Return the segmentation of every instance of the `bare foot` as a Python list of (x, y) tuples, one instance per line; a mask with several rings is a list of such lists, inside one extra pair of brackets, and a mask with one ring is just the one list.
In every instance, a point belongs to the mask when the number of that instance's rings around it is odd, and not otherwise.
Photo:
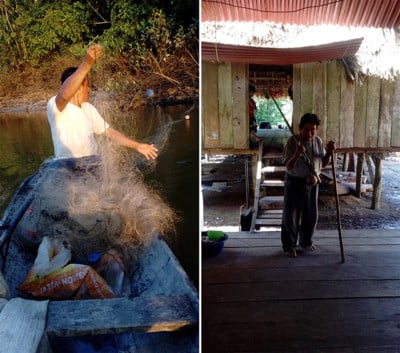
[(317, 250), (317, 247), (315, 245), (311, 245), (303, 248), (306, 250), (311, 251), (312, 251), (312, 252)]
[(293, 258), (297, 257), (297, 253), (295, 249), (292, 249), (288, 251), (285, 251), (285, 255), (289, 257)]

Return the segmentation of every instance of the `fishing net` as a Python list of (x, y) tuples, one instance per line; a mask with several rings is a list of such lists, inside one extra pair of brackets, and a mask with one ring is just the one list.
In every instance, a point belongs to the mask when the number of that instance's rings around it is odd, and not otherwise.
[(152, 241), (156, 236), (173, 234), (176, 217), (175, 213), (163, 200), (157, 192), (144, 183), (143, 176), (129, 168), (113, 148), (102, 148), (102, 159), (61, 160), (50, 162), (48, 166), (40, 171), (41, 175), (40, 182), (35, 191), (33, 200), (18, 225), (16, 232), (16, 240), (21, 246), (37, 248), (44, 236), (66, 238), (71, 245), (74, 259), (84, 263), (89, 254), (96, 251), (103, 253), (112, 247), (122, 255), (127, 268), (132, 268), (136, 260), (136, 256), (140, 247)]

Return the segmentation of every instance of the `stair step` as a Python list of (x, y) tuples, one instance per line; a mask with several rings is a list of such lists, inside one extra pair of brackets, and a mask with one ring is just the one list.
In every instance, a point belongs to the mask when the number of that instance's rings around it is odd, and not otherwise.
[(280, 172), (284, 172), (286, 171), (286, 167), (284, 166), (266, 166), (261, 169), (262, 174), (263, 173), (269, 173)]
[(283, 202), (283, 196), (265, 196), (261, 198), (260, 197), (259, 204), (260, 208), (276, 205), (282, 206)]
[(260, 211), (257, 216), (257, 218), (268, 219), (281, 219), (282, 217), (283, 210), (279, 209), (275, 209), (277, 210), (260, 210)]
[(256, 219), (256, 225), (267, 227), (270, 226), (281, 226), (282, 220), (282, 215), (283, 211), (280, 209), (266, 210), (260, 209)]
[(282, 180), (264, 180), (260, 185), (260, 187), (284, 187), (284, 181)]
[(257, 218), (256, 221), (256, 225), (270, 226), (274, 226), (281, 225), (281, 219), (271, 219)]

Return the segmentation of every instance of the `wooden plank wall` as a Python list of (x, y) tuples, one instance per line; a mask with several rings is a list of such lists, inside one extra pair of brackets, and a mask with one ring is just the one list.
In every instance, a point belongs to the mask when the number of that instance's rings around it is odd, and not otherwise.
[(392, 117), (391, 144), (394, 146), (400, 146), (400, 79), (398, 79), (394, 82), (393, 87), (393, 98), (394, 102), (392, 110)]
[(336, 61), (331, 62), (298, 64), (293, 66), (293, 83), (294, 103), (293, 124), (294, 130), (298, 132), (298, 124), (302, 115), (308, 112), (316, 113), (321, 119), (319, 134), (324, 141), (335, 140), (337, 148), (349, 149), (354, 148), (366, 148), (372, 151), (376, 149), (400, 150), (400, 85), (399, 78), (395, 81), (382, 80), (376, 77), (368, 77), (362, 85), (352, 84), (346, 81), (341, 67), (337, 65)]
[[(321, 119), (319, 134), (324, 141), (334, 140), (338, 149), (366, 149), (372, 152), (376, 150), (400, 150), (400, 77), (395, 81), (382, 80), (376, 77), (368, 77), (362, 85), (353, 84), (346, 81), (342, 69), (336, 62), (337, 61), (300, 64), (293, 65), (293, 125), (294, 131), (298, 131), (298, 124), (302, 115), (308, 112), (315, 112)], [(202, 149), (216, 149), (233, 151), (248, 148), (248, 81), (249, 69), (247, 64), (202, 62)]]
[(201, 117), (202, 121), (202, 144), (208, 148), (219, 148), (219, 124), (218, 89), (218, 66), (210, 63), (204, 62), (202, 67), (202, 71), (201, 75), (202, 79), (202, 113)]
[(202, 147), (213, 149), (247, 149), (249, 144), (248, 96), (248, 65), (244, 64), (228, 63), (218, 63), (202, 62)]

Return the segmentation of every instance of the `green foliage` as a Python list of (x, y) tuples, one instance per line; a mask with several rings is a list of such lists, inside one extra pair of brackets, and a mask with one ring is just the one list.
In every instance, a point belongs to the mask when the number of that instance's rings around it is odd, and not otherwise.
[(4, 70), (23, 64), (28, 64), (36, 66), (53, 56), (67, 52), (80, 53), (92, 41), (100, 42), (109, 50), (111, 55), (117, 57), (121, 55), (127, 59), (130, 64), (136, 67), (150, 54), (154, 55), (158, 61), (166, 60), (171, 52), (184, 48), (186, 44), (196, 38), (198, 24), (197, 20), (187, 15), (196, 15), (197, 7), (196, 3), (179, 0), (171, 0), (170, 4), (159, 0), (150, 0), (146, 2), (140, 2), (129, 0), (100, 0), (82, 1), (61, 0), (57, 1), (41, 0), (20, 1), (16, 0), (0, 0), (0, 27), (6, 30), (0, 31), (0, 64)]
[[(271, 125), (275, 127), (281, 124), (284, 126), (286, 126), (285, 122), (281, 114), (272, 99), (261, 97), (253, 97), (257, 105), (257, 109), (255, 113), (255, 117), (258, 123), (265, 121), (271, 122)], [(290, 98), (279, 98), (281, 99), (276, 99), (276, 101), (289, 123), (290, 125), (292, 122), (292, 112), (293, 106), (292, 102)]]
[[(1, 61), (11, 66), (26, 63), (33, 65), (37, 65), (50, 54), (60, 52), (77, 43), (82, 42), (82, 39), (89, 34), (88, 20), (89, 14), (87, 7), (79, 1), (73, 2), (66, 1), (48, 2), (33, 1), (35, 2), (23, 2), (19, 4), (3, 3), (3, 9), (1, 19), (3, 23), (8, 20), (8, 26), (11, 32), (0, 34), (0, 44), (4, 44), (0, 48)], [(6, 55), (11, 48), (12, 55)]]
[(72, 45), (82, 42), (82, 38), (89, 33), (89, 29), (87, 25), (88, 16), (88, 12), (84, 5), (79, 2), (75, 2), (70, 5), (65, 3), (55, 2), (39, 8), (28, 18), (28, 22), (21, 33), (21, 40), (25, 42), (28, 56), (24, 59), (31, 64), (36, 65), (40, 63), (41, 59), (55, 51), (59, 52), (65, 50)]
[(147, 3), (140, 3), (138, 4), (134, 1), (121, 0), (116, 2), (113, 7), (111, 14), (111, 28), (107, 30), (102, 39), (104, 44), (111, 52), (123, 54), (127, 60), (133, 67), (138, 67), (151, 53), (159, 61), (165, 61), (169, 56), (171, 52), (171, 47), (178, 48), (184, 46), (187, 38), (182, 27), (178, 27), (178, 29), (175, 33), (171, 32), (174, 25), (174, 21), (169, 21), (164, 10), (151, 5)]

